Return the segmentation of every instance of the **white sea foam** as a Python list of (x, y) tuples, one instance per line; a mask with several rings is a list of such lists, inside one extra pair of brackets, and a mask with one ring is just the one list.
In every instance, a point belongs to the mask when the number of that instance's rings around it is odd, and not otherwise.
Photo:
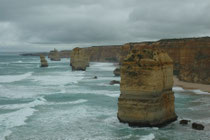
[(80, 100), (66, 102), (59, 102), (61, 103), (54, 102), (48, 103), (45, 105), (61, 105), (74, 104), (79, 104), (87, 102), (89, 100), (82, 99), (78, 99)]
[(115, 86), (119, 87), (121, 85), (117, 84), (111, 85), (108, 83), (100, 83), (96, 85), (99, 86), (103, 86), (107, 87), (111, 86)]
[(46, 100), (42, 97), (39, 97), (37, 98), (32, 102), (21, 104), (12, 104), (4, 105), (0, 105), (0, 109), (22, 109), (28, 107), (36, 107), (34, 106), (45, 104)]
[(32, 98), (37, 97), (41, 95), (45, 95), (52, 94), (56, 93), (56, 91), (59, 91), (58, 87), (52, 87), (48, 88), (50, 87), (40, 86), (32, 86), (34, 85), (28, 86), (19, 86), (15, 85), (17, 86), (9, 85), (0, 85), (0, 97), (4, 97), (12, 99), (25, 98)]
[(173, 87), (173, 89), (172, 87), (173, 91), (178, 92), (188, 92), (186, 91), (192, 92), (196, 94), (210, 95), (210, 93), (208, 92), (202, 91), (198, 89), (193, 90), (185, 89), (181, 88), (183, 87)]
[(95, 63), (90, 63), (91, 67), (88, 69), (94, 69), (106, 71), (113, 71), (116, 67), (116, 65), (115, 67), (113, 63), (99, 63), (93, 62)]
[(3, 114), (0, 115), (0, 123), (5, 129), (4, 133), (2, 134), (4, 138), (5, 137), (11, 134), (10, 128), (17, 127), (15, 126), (20, 126), (25, 124), (25, 122), (30, 115), (31, 117), (36, 110), (33, 107), (44, 104), (46, 100), (44, 98), (40, 97), (35, 100), (34, 101), (27, 104), (21, 104), (9, 105), (5, 105), (1, 106), (1, 108), (6, 109), (16, 109), (18, 108), (19, 110), (9, 113)]
[(200, 90), (188, 90), (196, 94), (197, 94), (210, 95), (210, 93), (209, 92), (205, 92)]
[(24, 62), (20, 60), (18, 61), (17, 62), (17, 63), (21, 63)]
[(31, 76), (33, 72), (27, 72), (27, 73), (19, 75), (1, 75), (0, 78), (0, 83), (9, 83), (17, 81), (20, 81), (25, 79)]
[[(0, 135), (0, 140), (4, 140), (5, 138), (5, 137), (9, 136), (12, 132), (10, 129), (17, 126), (25, 125), (25, 121), (29, 118), (28, 117), (32, 116), (35, 111), (38, 111), (34, 109), (35, 106), (42, 105), (55, 105), (72, 104), (79, 104), (87, 102), (89, 100), (81, 99), (77, 100), (68, 102), (58, 103), (54, 102), (48, 103), (43, 97), (39, 97), (32, 102), (23, 104), (5, 105), (0, 106), (0, 109), (17, 109), (19, 110), (10, 113), (2, 114), (0, 116), (0, 125), (4, 127), (4, 132), (1, 132)], [(82, 112), (81, 109), (79, 114), (84, 114), (84, 112)], [(87, 113), (87, 112), (85, 113), (86, 115)]]
[(171, 89), (175, 92), (181, 92), (186, 91), (181, 87), (174, 87)]
[(112, 97), (119, 97), (120, 93), (120, 91), (115, 91), (101, 90), (91, 90), (79, 89), (81, 90), (75, 89), (70, 90), (72, 91), (67, 91), (73, 94), (87, 94), (102, 95)]
[(141, 137), (140, 140), (154, 140), (155, 138), (155, 136), (152, 132), (151, 134), (144, 136)]
[(37, 75), (30, 77), (34, 80), (32, 81), (35, 81), (41, 84), (42, 85), (65, 85), (71, 83), (77, 83), (83, 79), (84, 77), (84, 72), (73, 72), (70, 71), (66, 72), (53, 72), (49, 73), (46, 75)]

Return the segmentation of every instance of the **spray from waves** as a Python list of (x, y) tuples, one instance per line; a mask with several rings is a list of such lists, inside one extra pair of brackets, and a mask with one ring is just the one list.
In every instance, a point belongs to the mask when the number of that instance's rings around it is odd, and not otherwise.
[(140, 140), (154, 140), (155, 138), (154, 134), (152, 132), (151, 134), (144, 136), (141, 137)]
[(23, 80), (31, 76), (33, 72), (27, 72), (27, 73), (19, 75), (4, 75), (0, 76), (0, 83), (9, 83)]

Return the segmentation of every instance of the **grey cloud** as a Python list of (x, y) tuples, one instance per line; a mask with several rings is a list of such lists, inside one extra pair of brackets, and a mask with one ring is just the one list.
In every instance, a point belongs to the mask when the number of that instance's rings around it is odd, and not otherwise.
[(160, 1), (154, 0), (78, 0), (0, 0), (0, 48), (16, 49), (20, 46), (22, 48), (27, 47), (27, 49), (39, 49), (43, 47), (50, 48), (50, 44), (54, 47), (65, 46), (65, 47), (77, 44), (82, 46), (100, 44), (120, 44), (131, 41), (155, 40), (163, 38), (200, 36), (210, 34), (210, 17), (209, 13), (210, 5), (210, 0), (162, 0)]

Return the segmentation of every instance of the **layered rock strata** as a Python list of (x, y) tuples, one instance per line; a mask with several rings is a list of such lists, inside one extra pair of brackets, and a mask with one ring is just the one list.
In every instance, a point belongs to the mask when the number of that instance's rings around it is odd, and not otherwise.
[(40, 55), (40, 64), (41, 62), (40, 67), (48, 67), (48, 63), (47, 60), (46, 60), (44, 55)]
[(70, 66), (71, 66), (73, 71), (76, 70), (80, 70), (85, 71), (86, 69), (87, 66), (88, 68), (89, 64), (89, 56), (85, 53), (84, 49), (80, 48), (74, 48), (71, 55)]
[(118, 102), (118, 111), (117, 115), (120, 122), (128, 123), (131, 126), (161, 126), (173, 121), (177, 119), (175, 112), (174, 101), (174, 94), (172, 90), (173, 82), (173, 62), (166, 52), (156, 49), (156, 50), (151, 48), (149, 49), (135, 50), (131, 51), (129, 55), (123, 60), (121, 67), (121, 76), (120, 89), (121, 93)]
[(206, 84), (210, 84), (210, 37), (202, 37), (200, 38), (194, 38), (172, 39), (165, 39), (154, 42), (146, 42), (128, 43), (122, 46), (121, 51), (121, 61), (122, 61), (132, 49), (137, 50), (150, 47), (159, 48), (167, 52), (170, 57), (172, 58), (174, 66), (174, 74), (178, 76), (179, 79), (183, 81), (190, 82)]
[(55, 48), (52, 52), (51, 50), (48, 56), (48, 59), (49, 57), (51, 61), (60, 61), (61, 60), (60, 57), (59, 53)]

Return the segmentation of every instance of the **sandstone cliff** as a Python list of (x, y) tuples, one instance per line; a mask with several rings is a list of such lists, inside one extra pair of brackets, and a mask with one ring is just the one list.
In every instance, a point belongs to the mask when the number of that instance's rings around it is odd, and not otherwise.
[(170, 57), (171, 57), (174, 62), (174, 74), (178, 76), (179, 79), (188, 82), (193, 82), (197, 83), (210, 84), (210, 38), (208, 37), (204, 37), (202, 38), (196, 38), (174, 39), (168, 39), (162, 40), (155, 42), (148, 42), (132, 43), (128, 43), (122, 46), (121, 51), (121, 60), (123, 60), (130, 51), (134, 49), (136, 50), (150, 47), (159, 48), (166, 51)]
[(173, 62), (166, 52), (156, 49), (149, 47), (149, 49), (133, 50), (130, 53), (123, 61), (121, 67), (121, 76), (120, 89), (121, 93), (118, 102), (118, 119), (122, 122), (127, 123), (132, 126), (160, 126), (170, 122), (176, 120), (177, 117), (175, 113), (174, 106), (174, 95), (172, 90), (173, 82)]
[(113, 45), (111, 46), (96, 46), (85, 48), (83, 48), (85, 53), (88, 55), (91, 62), (119, 62), (120, 58), (120, 55), (121, 45)]
[(70, 65), (72, 68), (72, 70), (81, 70), (85, 71), (87, 69), (85, 68), (89, 66), (89, 57), (86, 53), (83, 48), (74, 48), (72, 52), (70, 61)]
[(48, 63), (46, 59), (45, 60), (45, 56), (41, 54), (40, 57), (40, 64), (41, 62), (40, 67), (48, 67)]
[(52, 52), (51, 50), (49, 54), (48, 55), (48, 59), (49, 57), (51, 61), (60, 61), (61, 60), (60, 57), (59, 53), (55, 48)]

